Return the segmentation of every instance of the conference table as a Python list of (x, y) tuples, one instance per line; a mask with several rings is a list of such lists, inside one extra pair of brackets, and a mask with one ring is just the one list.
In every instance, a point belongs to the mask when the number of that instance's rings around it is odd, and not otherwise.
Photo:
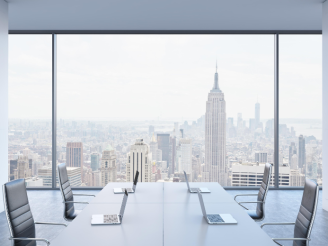
[(113, 188), (123, 188), (132, 187), (132, 183), (108, 183), (71, 223), (51, 242), (51, 246), (87, 246), (100, 245), (127, 246), (131, 245), (138, 246), (173, 246), (194, 245), (201, 246), (205, 245), (244, 246), (272, 246), (276, 245), (271, 239), (248, 215), (218, 183), (190, 183), (191, 187), (207, 187), (212, 193), (202, 193), (207, 214), (230, 213), (239, 224), (233, 225), (209, 225), (203, 217), (197, 193), (189, 193), (186, 183), (180, 182), (157, 183), (138, 183), (136, 193), (129, 193), (122, 224), (118, 225), (91, 225), (91, 215), (96, 214), (118, 214), (123, 200), (123, 194), (113, 194)]

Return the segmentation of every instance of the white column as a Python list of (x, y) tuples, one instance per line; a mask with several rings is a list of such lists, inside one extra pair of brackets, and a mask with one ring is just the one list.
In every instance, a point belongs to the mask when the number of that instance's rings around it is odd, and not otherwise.
[(322, 148), (323, 174), (323, 209), (328, 210), (328, 152), (328, 96), (327, 98), (328, 92), (328, 0), (323, 5), (322, 28), (322, 50), (323, 48), (322, 55), (323, 60), (322, 67), (323, 76), (322, 93), (322, 124), (323, 144)]
[(0, 212), (4, 211), (3, 204), (2, 185), (8, 181), (8, 3), (3, 0), (0, 0), (0, 183), (1, 187), (0, 196)]

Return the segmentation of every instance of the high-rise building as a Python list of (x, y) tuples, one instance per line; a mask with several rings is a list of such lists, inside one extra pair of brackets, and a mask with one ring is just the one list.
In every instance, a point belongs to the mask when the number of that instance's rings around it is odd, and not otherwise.
[[(259, 165), (256, 163), (246, 163), (244, 164), (237, 164), (232, 166), (232, 177), (231, 186), (260, 186), (262, 182), (263, 178), (264, 163)], [(290, 184), (290, 169), (289, 167), (281, 166), (283, 167), (279, 167), (279, 176), (284, 178), (279, 178), (279, 185), (282, 186), (289, 186)], [(272, 170), (271, 181), (271, 185), (273, 185), (275, 180), (274, 169)]]
[(161, 161), (162, 161), (162, 150), (158, 149), (157, 149), (155, 157), (152, 155), (152, 159), (156, 161), (156, 162)]
[(257, 162), (260, 163), (267, 163), (268, 161), (268, 154), (265, 152), (257, 152), (259, 153), (255, 153), (255, 160), (256, 164)]
[(157, 137), (158, 149), (162, 150), (162, 160), (167, 162), (168, 164), (169, 162), (169, 150), (170, 134), (157, 134)]
[(81, 175), (82, 183), (83, 181), (83, 172), (82, 174), (83, 168), (83, 143), (81, 142), (67, 142), (66, 151), (66, 166), (69, 167), (80, 167)]
[(237, 116), (237, 128), (240, 129), (244, 126), (243, 125), (242, 113), (238, 113)]
[(91, 167), (92, 171), (97, 171), (99, 168), (99, 154), (97, 153), (92, 153), (91, 156)]
[(304, 186), (305, 179), (305, 175), (301, 173), (300, 173), (299, 169), (291, 169), (290, 172), (290, 186), (298, 187), (300, 186)]
[(66, 166), (69, 167), (81, 167), (82, 170), (83, 166), (83, 143), (81, 142), (67, 142), (66, 151)]
[(289, 165), (292, 169), (296, 169), (291, 167), (293, 166), (291, 165), (292, 161), (292, 157), (297, 154), (297, 148), (295, 142), (291, 142), (290, 146), (289, 147)]
[(252, 131), (250, 132), (254, 132), (256, 130), (257, 126), (256, 119), (251, 118), (250, 120), (249, 118), (249, 129)]
[(192, 174), (192, 150), (191, 139), (189, 139), (183, 138), (185, 139), (180, 139), (179, 141), (181, 153), (181, 165), (182, 171), (184, 171), (188, 174)]
[(117, 173), (116, 168), (116, 157), (115, 150), (110, 146), (109, 146), (102, 152), (101, 169), (100, 167), (101, 177), (101, 186), (105, 186), (110, 182), (116, 182), (116, 177)]
[(31, 178), (32, 176), (32, 171), (30, 167), (30, 163), (28, 157), (29, 156), (22, 155), (24, 156), (19, 156), (17, 161), (17, 165), (16, 169), (12, 170), (14, 171), (14, 179), (20, 179)]
[(151, 152), (153, 161), (160, 161), (157, 158), (158, 144), (154, 135), (153, 133), (149, 146), (150, 148), (150, 154)]
[(127, 182), (132, 182), (134, 179), (136, 172), (139, 171), (138, 183), (139, 182), (151, 182), (152, 180), (152, 156), (150, 152), (149, 151), (149, 146), (143, 142), (143, 139), (136, 139), (135, 145), (131, 145), (130, 154), (129, 152), (127, 156), (126, 173), (126, 178)]
[(169, 150), (169, 161), (170, 159), (169, 166), (169, 175), (172, 174), (174, 174), (175, 170), (176, 156), (176, 139), (178, 138), (174, 137), (170, 137)]
[(224, 93), (220, 90), (218, 80), (218, 75), (217, 70), (214, 77), (214, 84), (213, 88), (208, 95), (208, 100), (206, 103), (205, 126), (205, 171), (202, 175), (202, 180), (206, 182), (218, 182), (225, 187), (227, 178), (226, 162), (225, 164), (226, 156), (226, 104), (224, 98)]
[(258, 101), (255, 105), (255, 128), (258, 128), (260, 124), (260, 104)]
[(297, 154), (294, 154), (291, 158), (291, 160), (289, 164), (290, 168), (296, 170), (298, 170), (298, 161)]
[(179, 138), (179, 123), (178, 122), (174, 122), (174, 130), (176, 138)]
[(303, 173), (305, 172), (306, 166), (306, 156), (305, 143), (305, 139), (302, 134), (301, 136), (300, 134), (299, 138), (298, 155), (298, 167), (303, 169)]
[[(70, 185), (74, 187), (82, 186), (80, 185), (82, 184), (81, 177), (81, 172), (80, 167), (66, 167), (67, 171), (67, 173)], [(38, 177), (42, 179), (43, 181), (43, 186), (47, 187), (51, 187), (52, 185), (52, 167), (42, 167), (38, 169)], [(58, 188), (58, 175), (56, 175), (56, 184)]]

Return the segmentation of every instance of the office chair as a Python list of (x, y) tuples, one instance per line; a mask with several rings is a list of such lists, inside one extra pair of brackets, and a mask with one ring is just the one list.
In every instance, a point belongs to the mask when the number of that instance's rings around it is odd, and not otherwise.
[[(235, 195), (234, 199), (239, 205), (246, 209), (249, 216), (255, 221), (262, 221), (265, 217), (265, 204), (266, 198), (270, 183), (271, 178), (272, 164), (268, 163), (265, 164), (265, 165), (263, 177), (260, 189), (258, 193), (259, 194), (245, 194)], [(253, 201), (239, 202), (235, 199), (239, 196), (257, 196), (257, 201)], [(256, 210), (250, 210), (244, 206), (243, 207), (242, 203), (257, 203), (257, 207)]]
[(298, 215), (297, 214), (296, 222), (274, 223), (265, 223), (261, 225), (261, 229), (262, 228), (267, 225), (294, 225), (294, 238), (271, 238), (275, 243), (281, 246), (284, 246), (276, 241), (293, 241), (293, 246), (309, 246), (310, 236), (315, 218), (317, 207), (319, 192), (319, 188), (318, 184), (311, 180), (306, 177), (305, 184), (301, 204)]
[(57, 225), (68, 226), (65, 224), (60, 223), (40, 222), (34, 222), (34, 220), (30, 208), (25, 185), (25, 179), (19, 179), (3, 184), (3, 192), (4, 204), (5, 212), (10, 232), (10, 236), (9, 240), (11, 240), (13, 246), (36, 246), (36, 241), (42, 241), (50, 245), (50, 243), (47, 239), (41, 238), (36, 238), (35, 228), (35, 224), (53, 225)]
[(65, 163), (63, 163), (58, 165), (58, 171), (59, 185), (64, 205), (64, 209), (63, 216), (65, 220), (70, 221), (74, 220), (74, 218), (82, 211), (80, 210), (75, 210), (74, 203), (87, 204), (89, 203), (87, 202), (75, 202), (73, 196), (92, 196), (94, 197), (96, 195), (80, 194), (73, 194), (71, 188), (68, 177)]

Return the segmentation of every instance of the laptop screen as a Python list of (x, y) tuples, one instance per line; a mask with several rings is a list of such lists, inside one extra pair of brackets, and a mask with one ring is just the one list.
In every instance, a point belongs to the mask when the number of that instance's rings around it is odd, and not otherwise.
[(121, 218), (121, 222), (123, 220), (124, 210), (125, 212), (125, 207), (127, 202), (128, 194), (126, 188), (124, 194), (124, 195), (122, 203), (120, 212), (119, 214)]
[(134, 185), (137, 185), (139, 173), (139, 171), (136, 171), (136, 173), (134, 181)]
[(185, 171), (184, 172), (185, 179), (187, 184), (188, 190), (190, 190), (188, 179)]
[(204, 217), (206, 218), (207, 216), (204, 204), (202, 195), (198, 189), (198, 195), (202, 211)]

